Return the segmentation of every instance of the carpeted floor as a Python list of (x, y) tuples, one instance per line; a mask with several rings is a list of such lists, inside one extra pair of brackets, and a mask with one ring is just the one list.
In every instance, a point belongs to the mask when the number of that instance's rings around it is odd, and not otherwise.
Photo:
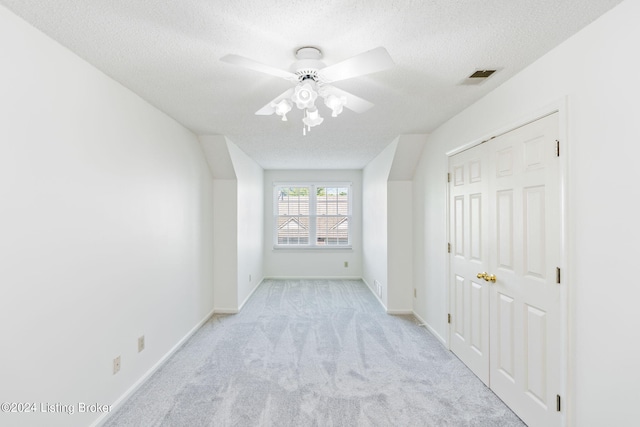
[(363, 282), (328, 280), (265, 280), (238, 315), (215, 315), (127, 401), (107, 420), (106, 426), (363, 426), (525, 426), (477, 377), (410, 316), (388, 316)]

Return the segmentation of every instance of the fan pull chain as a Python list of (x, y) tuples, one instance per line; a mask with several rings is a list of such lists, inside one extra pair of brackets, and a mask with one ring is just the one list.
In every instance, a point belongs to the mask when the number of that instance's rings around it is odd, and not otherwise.
[[(311, 127), (304, 124), (303, 125), (303, 136), (306, 136), (307, 131), (310, 132), (311, 128)], [(308, 117), (308, 109), (305, 108), (304, 112), (304, 116), (307, 117)]]

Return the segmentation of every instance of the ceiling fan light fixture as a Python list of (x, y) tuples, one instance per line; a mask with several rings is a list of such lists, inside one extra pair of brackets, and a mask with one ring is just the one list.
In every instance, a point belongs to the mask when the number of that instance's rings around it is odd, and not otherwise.
[(282, 121), (287, 121), (287, 120), (286, 114), (290, 111), (291, 111), (292, 107), (291, 103), (285, 99), (283, 99), (276, 103), (272, 103), (272, 107), (273, 107), (276, 114), (282, 117)]
[(335, 82), (387, 70), (395, 65), (391, 57), (384, 47), (378, 47), (351, 57), (329, 66), (325, 65), (321, 60), (322, 52), (319, 48), (311, 46), (304, 46), (294, 50), (297, 61), (292, 64), (289, 72), (263, 64), (257, 61), (237, 55), (226, 55), (220, 59), (224, 62), (282, 78), (295, 84), (254, 114), (259, 115), (270, 115), (275, 114), (282, 117), (282, 121), (287, 121), (286, 115), (292, 108), (293, 104), (304, 112), (303, 119), (303, 136), (314, 127), (322, 123), (324, 119), (320, 116), (315, 102), (318, 97), (322, 98), (326, 107), (332, 110), (332, 117), (336, 117), (341, 114), (345, 106), (354, 112), (361, 113), (373, 107), (372, 103), (331, 85)]
[(325, 97), (325, 105), (332, 110), (332, 117), (336, 117), (343, 111), (343, 107), (346, 105), (347, 99), (343, 96), (339, 97), (333, 94)]
[(316, 126), (322, 123), (324, 119), (319, 114), (318, 110), (314, 107), (313, 109), (307, 109), (306, 112), (305, 116), (303, 119), (303, 123), (309, 128)]
[(319, 94), (315, 91), (310, 83), (299, 83), (295, 88), (294, 94), (291, 96), (291, 100), (296, 104), (297, 108), (302, 109), (306, 109), (314, 107), (315, 101)]

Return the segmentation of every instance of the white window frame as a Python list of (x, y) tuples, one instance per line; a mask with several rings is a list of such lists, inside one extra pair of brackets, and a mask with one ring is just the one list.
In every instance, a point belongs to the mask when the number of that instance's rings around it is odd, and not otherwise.
[[(318, 182), (314, 181), (294, 182), (286, 181), (288, 182), (273, 182), (273, 245), (274, 249), (308, 249), (329, 250), (352, 249), (353, 211), (353, 189), (352, 182)], [(342, 188), (348, 188), (348, 212), (346, 216), (348, 221), (347, 240), (347, 244), (317, 245), (317, 238), (317, 201), (317, 187)], [(278, 211), (279, 187), (309, 187), (309, 233), (308, 244), (282, 244), (278, 243), (278, 219), (280, 216)], [(334, 215), (342, 217), (346, 215)]]

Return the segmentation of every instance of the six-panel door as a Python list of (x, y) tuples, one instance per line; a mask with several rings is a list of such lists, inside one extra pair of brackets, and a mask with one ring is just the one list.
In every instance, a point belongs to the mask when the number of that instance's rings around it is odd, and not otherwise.
[[(556, 281), (556, 269), (560, 264), (561, 227), (559, 162), (556, 153), (559, 114), (552, 114), (450, 158), (450, 171), (454, 177), (450, 187), (451, 235), (452, 240), (450, 297), (452, 314), (451, 349), (506, 403), (530, 426), (556, 426), (561, 424), (561, 417), (556, 407), (556, 397), (561, 391), (561, 313), (560, 286)], [(483, 351), (482, 364), (473, 358), (474, 337), (488, 335), (488, 352)], [(477, 174), (485, 184), (473, 187), (468, 172), (456, 187), (455, 170), (467, 172), (475, 168), (484, 172)], [(474, 278), (474, 269), (495, 276), (495, 283)], [(480, 243), (474, 246), (474, 225), (480, 232)], [(480, 295), (488, 294), (487, 300), (473, 297), (474, 292)], [(487, 312), (488, 322), (477, 314)]]

